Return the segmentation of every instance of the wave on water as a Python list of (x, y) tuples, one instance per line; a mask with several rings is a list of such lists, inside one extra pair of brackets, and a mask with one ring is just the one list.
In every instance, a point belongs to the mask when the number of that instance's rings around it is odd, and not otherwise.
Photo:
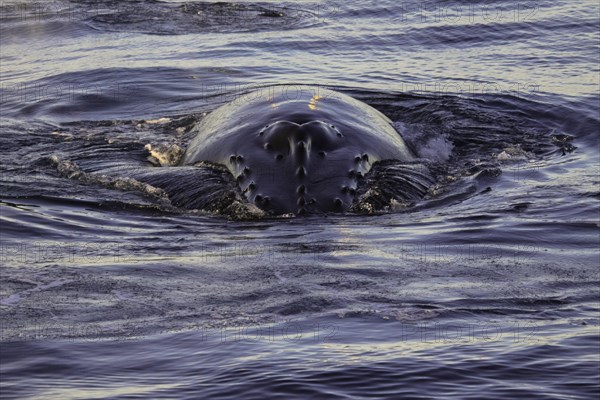
[[(268, 2), (11, 0), (0, 3), (1, 80), (0, 245), (0, 398), (85, 398), (338, 398), (589, 399), (598, 397), (599, 229), (598, 2), (594, 0), (552, 1), (337, 1)], [(381, 163), (368, 174), (352, 213), (274, 218), (246, 203), (230, 173), (218, 165), (177, 166), (198, 124), (211, 111), (251, 91), (275, 87), (295, 92), (299, 83), (320, 85), (352, 96), (386, 114), (419, 158), (416, 164)]]
[(233, 2), (201, 2), (123, 1), (110, 1), (81, 0), (69, 1), (34, 2), (11, 4), (3, 4), (1, 8), (3, 19), (9, 26), (4, 33), (15, 33), (22, 29), (20, 23), (35, 18), (40, 24), (44, 24), (48, 31), (58, 34), (69, 29), (65, 24), (75, 21), (91, 28), (95, 31), (150, 34), (155, 35), (182, 35), (202, 33), (245, 33), (265, 31), (282, 31), (307, 28), (321, 24), (324, 17), (314, 10), (301, 8), (301, 5), (283, 5), (259, 3)]
[[(419, 193), (421, 197), (437, 201), (442, 193), (453, 195), (457, 181), (469, 182), (469, 177), (500, 175), (503, 166), (532, 162), (551, 155), (559, 147), (563, 153), (575, 150), (572, 136), (548, 129), (522, 112), (520, 116), (515, 116), (493, 104), (513, 101), (510, 97), (471, 99), (450, 96), (438, 97), (397, 94), (391, 98), (384, 94), (388, 105), (378, 107), (395, 121), (395, 127), (420, 157), (421, 166), (381, 164), (375, 166), (362, 183), (353, 211), (373, 213), (402, 209), (412, 206), (418, 198), (405, 193)], [(136, 191), (155, 199), (161, 206), (166, 206), (220, 213), (238, 218), (255, 218), (263, 215), (245, 201), (229, 174), (218, 167), (206, 164), (192, 168), (176, 166), (193, 132), (192, 127), (203, 118), (201, 114), (196, 117), (184, 115), (133, 121), (108, 121), (69, 123), (55, 129), (55, 134), (42, 151), (60, 176), (113, 189)], [(380, 100), (371, 93), (349, 92), (377, 107)], [(37, 166), (45, 160), (45, 156), (39, 158)], [(414, 181), (407, 180), (406, 176), (412, 176)], [(454, 188), (448, 193), (451, 184)]]

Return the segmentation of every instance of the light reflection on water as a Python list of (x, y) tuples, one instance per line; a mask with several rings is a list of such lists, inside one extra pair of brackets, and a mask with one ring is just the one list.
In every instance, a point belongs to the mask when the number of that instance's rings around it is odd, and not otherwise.
[[(239, 3), (247, 7), (217, 4), (201, 11), (198, 3), (75, 2), (23, 3), (2, 2), (0, 94), (2, 118), (0, 312), (2, 395), (7, 398), (260, 398), (385, 397), (470, 398), (594, 398), (598, 392), (598, 203), (598, 3), (594, 1), (462, 3), (454, 2), (295, 2), (293, 12), (277, 2)], [(51, 155), (87, 168), (122, 167), (141, 147), (177, 141), (178, 117), (198, 116), (258, 85), (314, 83), (342, 90), (379, 108), (408, 131), (437, 133), (436, 140), (417, 142), (459, 170), (486, 162), (503, 170), (500, 176), (463, 175), (432, 198), (405, 212), (372, 216), (338, 216), (235, 222), (209, 215), (161, 208), (156, 197), (61, 176), (47, 160)], [(530, 123), (541, 132), (532, 143), (544, 147), (552, 134), (573, 135), (574, 151), (563, 154), (555, 147), (519, 161), (497, 157), (513, 145), (502, 141), (516, 137), (525, 143)]]

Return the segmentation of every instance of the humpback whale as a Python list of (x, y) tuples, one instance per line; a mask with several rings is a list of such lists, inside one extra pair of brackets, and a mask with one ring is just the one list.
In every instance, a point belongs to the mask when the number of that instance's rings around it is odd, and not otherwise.
[(352, 206), (364, 177), (374, 166), (387, 160), (410, 163), (415, 161), (416, 156), (393, 126), (389, 118), (369, 105), (342, 93), (311, 86), (285, 86), (265, 88), (244, 95), (214, 110), (192, 128), (193, 137), (179, 163), (180, 166), (192, 166), (207, 162), (222, 165), (229, 171), (247, 200), (270, 214), (295, 214), (339, 212), (348, 211)]

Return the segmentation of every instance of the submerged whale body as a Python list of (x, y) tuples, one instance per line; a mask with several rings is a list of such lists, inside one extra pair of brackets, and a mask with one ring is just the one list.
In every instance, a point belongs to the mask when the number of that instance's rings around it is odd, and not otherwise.
[(204, 162), (220, 164), (226, 167), (233, 176), (246, 199), (263, 210), (272, 214), (328, 212), (344, 212), (352, 206), (359, 186), (373, 166), (385, 160), (394, 160), (411, 163), (416, 158), (386, 116), (364, 103), (344, 94), (316, 87), (295, 86), (267, 88), (242, 96), (218, 108), (203, 119), (192, 130), (193, 138), (180, 162), (180, 166), (191, 166)]

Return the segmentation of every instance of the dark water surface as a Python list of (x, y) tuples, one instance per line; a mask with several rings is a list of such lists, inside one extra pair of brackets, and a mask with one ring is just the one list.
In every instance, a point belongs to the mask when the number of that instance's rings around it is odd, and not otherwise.
[[(1, 143), (0, 392), (1, 399), (178, 398), (334, 398), (591, 399), (600, 396), (599, 275), (599, 43), (600, 6), (597, 1), (353, 1), (342, 2), (224, 3), (137, 1), (0, 2)], [(271, 85), (292, 95), (301, 82), (345, 92), (383, 111), (434, 170), (438, 183), (424, 200), (377, 215), (341, 215), (235, 221), (200, 210), (181, 210), (159, 189), (127, 176), (128, 168), (152, 161), (169, 164), (187, 144), (187, 132), (204, 114), (250, 90)]]

